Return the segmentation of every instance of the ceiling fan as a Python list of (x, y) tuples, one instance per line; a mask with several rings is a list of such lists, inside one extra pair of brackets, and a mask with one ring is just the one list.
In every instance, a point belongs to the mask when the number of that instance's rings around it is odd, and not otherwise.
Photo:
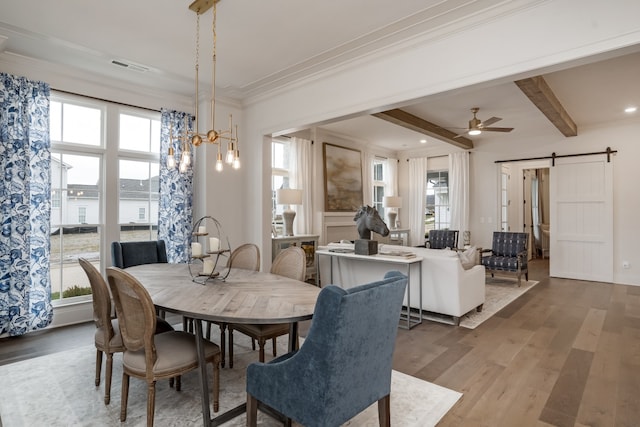
[(469, 121), (468, 125), (468, 129), (466, 133), (457, 135), (454, 137), (459, 137), (466, 134), (473, 135), (479, 135), (482, 131), (505, 132), (511, 132), (514, 128), (500, 127), (490, 127), (490, 125), (499, 121), (503, 118), (496, 117), (492, 117), (484, 121), (482, 121), (476, 117), (476, 114), (479, 110), (478, 106), (471, 109), (473, 114), (473, 118)]

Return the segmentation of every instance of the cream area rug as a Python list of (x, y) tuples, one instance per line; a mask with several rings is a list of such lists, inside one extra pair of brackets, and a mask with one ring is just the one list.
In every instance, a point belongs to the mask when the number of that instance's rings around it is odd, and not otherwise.
[[(487, 275), (485, 290), (485, 301), (482, 312), (477, 312), (475, 309), (468, 313), (460, 319), (460, 326), (465, 328), (474, 329), (488, 319), (529, 290), (539, 283), (536, 281), (525, 281), (523, 277), (521, 287), (517, 287), (517, 279), (499, 276), (493, 278)], [(429, 320), (445, 323), (453, 324), (453, 319), (449, 316), (444, 316), (433, 313), (423, 313), (423, 318)]]
[[(95, 349), (92, 345), (7, 365), (0, 366), (0, 418), (2, 427), (61, 426), (106, 426), (121, 427), (146, 425), (146, 382), (131, 377), (127, 419), (124, 424), (119, 422), (121, 387), (121, 354), (115, 354), (110, 406), (104, 405), (104, 367), (102, 384), (98, 387), (94, 386), (95, 364)], [(461, 397), (459, 393), (393, 370), (392, 379), (391, 404), (392, 425), (422, 427), (435, 425)], [(157, 383), (156, 395), (155, 426), (199, 426), (203, 425), (198, 372), (193, 371), (183, 376), (181, 392), (169, 388), (168, 380)], [(249, 340), (241, 334), (234, 334), (234, 369), (221, 368), (220, 412), (225, 411), (246, 401), (245, 384), (245, 369), (248, 363), (257, 361), (257, 351), (251, 351)], [(374, 404), (346, 424), (350, 426), (378, 426), (377, 404)], [(258, 426), (282, 426), (277, 421), (259, 412)], [(245, 426), (246, 418), (244, 414), (223, 425), (228, 426)], [(279, 347), (286, 345), (287, 337), (279, 337), (278, 341)], [(271, 346), (267, 345), (268, 355), (271, 351)]]

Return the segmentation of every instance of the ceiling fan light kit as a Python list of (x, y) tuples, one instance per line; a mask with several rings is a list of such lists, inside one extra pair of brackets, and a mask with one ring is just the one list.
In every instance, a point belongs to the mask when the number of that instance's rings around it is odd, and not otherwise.
[[(482, 121), (476, 117), (477, 112), (479, 111), (479, 107), (475, 107), (470, 110), (473, 114), (473, 118), (468, 122), (468, 129), (467, 134), (473, 136), (480, 135), (484, 131), (505, 132), (509, 132), (513, 130), (513, 128), (494, 127), (490, 127), (490, 125), (499, 121), (503, 118), (496, 117), (492, 117), (484, 121)], [(461, 136), (460, 134), (455, 137)]]

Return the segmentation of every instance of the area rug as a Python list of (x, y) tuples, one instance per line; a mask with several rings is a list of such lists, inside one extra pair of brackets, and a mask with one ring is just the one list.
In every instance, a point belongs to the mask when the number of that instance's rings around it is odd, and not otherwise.
[[(481, 313), (474, 310), (468, 313), (460, 319), (460, 326), (470, 329), (474, 329), (536, 285), (539, 281), (527, 281), (523, 280), (520, 287), (517, 286), (517, 279), (497, 276), (493, 278), (487, 276), (485, 290), (485, 301)], [(453, 324), (452, 316), (444, 316), (433, 313), (423, 313), (423, 319), (435, 321), (443, 323)]]
[[(0, 418), (2, 427), (61, 426), (106, 426), (121, 427), (146, 425), (146, 383), (133, 377), (130, 382), (127, 422), (121, 424), (119, 420), (121, 387), (121, 355), (115, 354), (110, 406), (103, 405), (104, 380), (99, 387), (94, 387), (95, 361), (95, 348), (91, 345), (0, 367)], [(435, 426), (462, 395), (458, 392), (394, 371), (392, 375), (391, 412), (393, 426)], [(181, 392), (177, 392), (165, 381), (157, 383), (155, 419), (155, 426), (199, 426), (203, 424), (198, 375), (195, 370), (183, 376)], [(257, 352), (250, 350), (250, 341), (240, 334), (235, 334), (234, 369), (221, 368), (220, 411), (231, 409), (246, 400), (245, 387), (245, 369), (247, 364), (257, 360)], [(375, 404), (344, 425), (353, 426), (378, 426), (377, 404)], [(283, 424), (259, 412), (259, 426), (279, 426)], [(226, 426), (245, 426), (246, 418), (242, 415), (223, 425)], [(278, 339), (279, 346), (284, 346), (287, 341), (286, 336)]]

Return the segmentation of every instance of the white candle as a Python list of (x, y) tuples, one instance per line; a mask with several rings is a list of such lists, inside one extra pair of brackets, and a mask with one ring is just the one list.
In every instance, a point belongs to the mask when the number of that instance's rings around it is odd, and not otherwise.
[(192, 252), (192, 256), (201, 256), (202, 254), (202, 246), (200, 243), (196, 242), (192, 242), (191, 246)]
[(204, 262), (203, 269), (203, 273), (209, 275), (213, 272), (214, 268), (214, 264), (213, 260), (207, 259), (205, 259)]
[(201, 234), (206, 234), (206, 226), (199, 226), (198, 229), (198, 233)]
[(213, 237), (209, 239), (209, 251), (211, 252), (215, 252), (219, 251), (219, 239), (214, 237)]

